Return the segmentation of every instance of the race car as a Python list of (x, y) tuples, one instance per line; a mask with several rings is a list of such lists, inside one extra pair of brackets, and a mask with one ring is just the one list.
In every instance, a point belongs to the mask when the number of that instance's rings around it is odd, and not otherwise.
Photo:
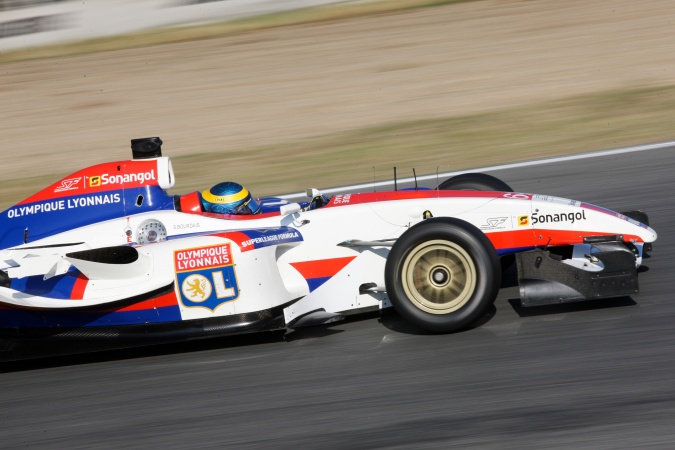
[(256, 199), (256, 214), (224, 214), (205, 208), (205, 193), (168, 194), (176, 181), (169, 157), (162, 156), (162, 140), (156, 137), (132, 140), (132, 159), (91, 166), (70, 175), (4, 211), (0, 218), (0, 360), (20, 359), (48, 346), (53, 353), (68, 353), (327, 324), (351, 315), (393, 307), (400, 316), (429, 333), (453, 333), (473, 326), (495, 302), (503, 272), (516, 261), (522, 306), (527, 306), (623, 296), (638, 293), (637, 269), (657, 236), (642, 211), (619, 213), (583, 202), (544, 195), (514, 192), (505, 182), (485, 174), (463, 174), (444, 181), (434, 189), (411, 188), (384, 192), (349, 193), (327, 197), (316, 189), (308, 189), (307, 202), (293, 203), (274, 197)]

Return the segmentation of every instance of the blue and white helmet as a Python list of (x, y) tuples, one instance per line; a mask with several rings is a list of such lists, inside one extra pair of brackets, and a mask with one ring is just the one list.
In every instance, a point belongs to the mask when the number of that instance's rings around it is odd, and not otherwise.
[(217, 184), (210, 189), (204, 190), (201, 194), (203, 208), (206, 212), (210, 212), (224, 214), (256, 214), (260, 213), (260, 205), (252, 196), (247, 189), (235, 182), (223, 182)]

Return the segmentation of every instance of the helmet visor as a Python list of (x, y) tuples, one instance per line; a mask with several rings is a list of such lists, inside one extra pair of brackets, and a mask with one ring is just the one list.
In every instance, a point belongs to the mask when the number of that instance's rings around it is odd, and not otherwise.
[(234, 214), (257, 214), (260, 210), (260, 205), (256, 199), (249, 195), (247, 199), (242, 203), (234, 208)]

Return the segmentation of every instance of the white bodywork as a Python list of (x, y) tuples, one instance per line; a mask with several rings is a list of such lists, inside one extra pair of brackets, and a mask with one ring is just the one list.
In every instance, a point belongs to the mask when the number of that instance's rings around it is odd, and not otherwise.
[[(358, 195), (334, 197), (327, 207), (305, 211), (295, 206), (283, 208), (292, 213), (247, 220), (231, 220), (169, 210), (132, 215), (71, 230), (17, 247), (0, 251), (0, 260), (10, 278), (41, 276), (47, 279), (64, 273), (73, 265), (88, 278), (82, 299), (68, 300), (26, 294), (7, 287), (0, 287), (0, 302), (20, 307), (43, 308), (78, 308), (101, 305), (146, 293), (174, 283), (182, 319), (187, 320), (246, 313), (285, 305), (284, 316), (287, 324), (310, 312), (322, 310), (331, 313), (349, 313), (390, 306), (384, 287), (384, 267), (390, 247), (401, 234), (423, 220), (426, 210), (434, 217), (450, 216), (465, 220), (486, 233), (498, 250), (565, 245), (565, 239), (596, 233), (623, 235), (637, 245), (639, 265), (643, 244), (657, 239), (654, 230), (625, 217), (573, 201), (554, 197), (509, 193), (487, 196), (468, 194), (449, 197), (439, 193), (419, 198), (399, 199), (393, 194), (382, 200), (358, 202)], [(198, 301), (186, 302), (176, 269), (176, 253), (187, 249), (217, 247), (228, 243), (238, 296), (212, 308), (200, 306)], [(138, 259), (132, 263), (116, 265), (79, 260), (65, 255), (78, 251), (141, 242), (142, 229), (149, 223), (160, 224), (166, 231), (168, 240), (137, 246)], [(297, 230), (303, 240), (251, 249), (251, 245), (227, 235), (234, 230), (266, 230), (280, 227)], [(347, 262), (311, 292), (307, 273), (303, 274), (293, 265), (328, 260)], [(602, 269), (589, 258), (590, 245), (576, 243), (573, 257), (567, 263), (589, 271)], [(215, 276), (208, 280), (211, 290), (233, 293)], [(502, 247), (502, 242), (513, 242), (510, 246)]]

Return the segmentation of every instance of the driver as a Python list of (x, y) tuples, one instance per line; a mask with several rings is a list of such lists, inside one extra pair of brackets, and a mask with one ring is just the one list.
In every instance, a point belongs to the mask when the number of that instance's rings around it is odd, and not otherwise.
[(205, 190), (201, 193), (201, 200), (204, 211), (222, 214), (232, 214), (236, 215), (245, 214), (257, 214), (261, 212), (260, 205), (256, 199), (252, 197), (248, 190), (238, 183), (232, 182), (221, 182), (209, 189)]

